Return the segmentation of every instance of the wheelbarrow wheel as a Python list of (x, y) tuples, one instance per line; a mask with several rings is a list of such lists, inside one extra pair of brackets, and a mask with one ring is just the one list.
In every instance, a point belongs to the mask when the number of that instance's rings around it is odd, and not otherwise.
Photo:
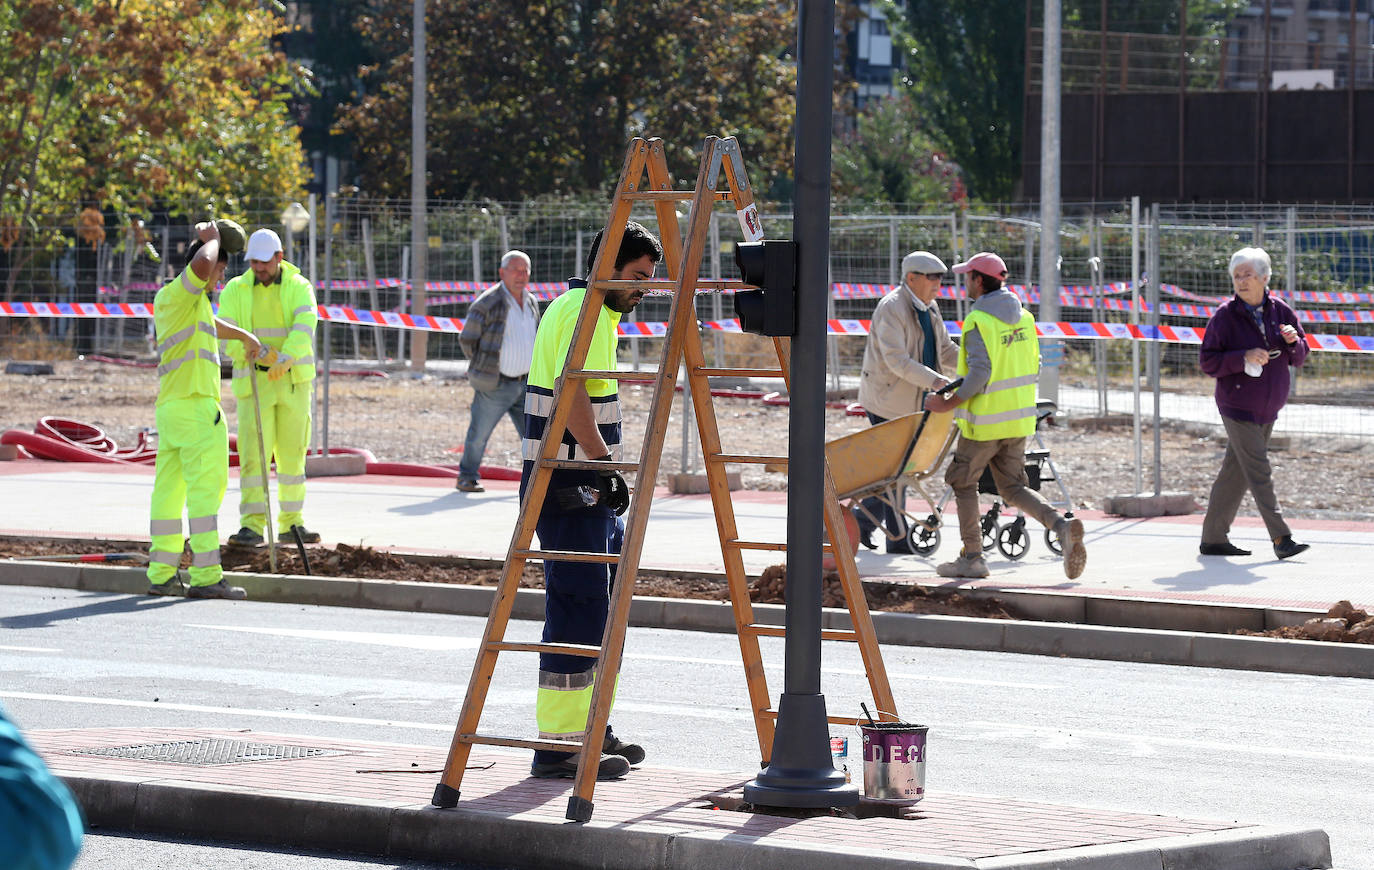
[(1002, 527), (998, 533), (996, 547), (1005, 557), (1014, 561), (1022, 558), (1028, 550), (1030, 541), (1030, 534), (1026, 531), (1023, 519), (1018, 519)]
[(929, 556), (937, 550), (941, 542), (941, 535), (938, 525), (928, 527), (923, 524), (913, 524), (908, 531), (908, 543), (912, 551), (916, 554), (924, 557)]

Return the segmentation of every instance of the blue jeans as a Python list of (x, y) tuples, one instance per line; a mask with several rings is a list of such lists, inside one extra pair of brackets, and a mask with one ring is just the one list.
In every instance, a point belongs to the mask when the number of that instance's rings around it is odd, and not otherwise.
[(475, 389), (470, 411), (470, 419), (459, 469), (459, 480), (478, 481), (481, 461), (491, 434), (503, 415), (509, 416), (518, 434), (523, 437), (524, 419), (524, 403), (527, 377), (512, 378), (502, 375), (496, 388), (489, 391)]

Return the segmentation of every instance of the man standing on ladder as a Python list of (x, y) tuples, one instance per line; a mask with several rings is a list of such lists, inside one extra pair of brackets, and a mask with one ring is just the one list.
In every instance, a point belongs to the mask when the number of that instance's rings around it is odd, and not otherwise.
[[(618, 517), (628, 507), (628, 488), (619, 473), (554, 468), (536, 526), (541, 549), (618, 554), (625, 527)], [(572, 278), (568, 290), (547, 308), (536, 334), (526, 395), (521, 496), (532, 477), (543, 434), (554, 407), (554, 386), (564, 367), (587, 290), (587, 280)], [(607, 564), (545, 560), (544, 565), (546, 609), (543, 641), (600, 645), (608, 616), (613, 572)], [(536, 717), (541, 739), (579, 739), (586, 729), (593, 689), (594, 662), (586, 657), (540, 653)], [(562, 388), (576, 391), (558, 457), (563, 459), (621, 461), (621, 413), (616, 380), (571, 378)], [(635, 309), (645, 293), (637, 289), (607, 289), (584, 368), (598, 372), (616, 369), (617, 327), (621, 315)], [(659, 240), (638, 222), (629, 221), (614, 260), (613, 280), (645, 280), (651, 278), (664, 253)], [(617, 739), (608, 723), (597, 771), (599, 780), (620, 777), (645, 758), (643, 747)], [(576, 754), (537, 750), (530, 774), (546, 778), (571, 778), (577, 774)], [(603, 233), (596, 233), (585, 261), (590, 276)], [(653, 487), (653, 481), (640, 481), (640, 485)]]
[(245, 599), (245, 589), (224, 582), (220, 556), (217, 517), (227, 484), (228, 434), (220, 403), (220, 370), (217, 339), (230, 339), (243, 343), (240, 352), (248, 359), (256, 358), (261, 347), (252, 334), (213, 315), (208, 295), (222, 276), (229, 256), (222, 244), (242, 250), (243, 233), (236, 223), (227, 221), (196, 224), (196, 239), (187, 252), (188, 263), (180, 275), (158, 291), (154, 303), (154, 324), (160, 361), (155, 416), (159, 442), (151, 504), (148, 594), (173, 595), (181, 591), (178, 573), (184, 548), (181, 518), (187, 512), (192, 559), (186, 597)]
[[(314, 335), (318, 317), (313, 287), (296, 266), (284, 261), (281, 241), (274, 231), (264, 228), (256, 230), (248, 240), (246, 254), (250, 270), (229, 281), (221, 296), (219, 314), (227, 322), (251, 331), (268, 350), (263, 360), (253, 362), (266, 377), (258, 377), (260, 421), (255, 416), (248, 358), (230, 347), (233, 364), (232, 388), (238, 403), (238, 449), (240, 460), (240, 530), (227, 540), (241, 547), (263, 544), (266, 525), (268, 471), (259, 456), (276, 465), (280, 513), (276, 526), (281, 542), (294, 542), (293, 527), (299, 530), (303, 543), (319, 543), (321, 535), (304, 527), (302, 514), (305, 497), (305, 461), (310, 435), (314, 376)], [(262, 451), (258, 444), (258, 432), (262, 437)]]
[(1030, 485), (1025, 466), (1025, 442), (1035, 430), (1037, 408), (1036, 391), (1040, 361), (1034, 317), (1022, 307), (1018, 298), (1003, 285), (1008, 272), (1004, 260), (994, 253), (982, 252), (953, 267), (953, 273), (966, 275), (967, 294), (974, 303), (964, 323), (957, 363), (957, 374), (964, 381), (951, 397), (932, 392), (926, 396), (925, 408), (937, 413), (957, 408), (956, 419), (960, 435), (945, 478), (955, 494), (962, 544), (958, 559), (937, 566), (939, 576), (981, 578), (990, 574), (982, 553), (982, 538), (977, 486), (985, 468), (990, 468), (998, 492), (1006, 503), (1025, 512), (1056, 533), (1063, 549), (1065, 575), (1072, 580), (1081, 575), (1086, 563), (1082, 520), (1063, 517)]

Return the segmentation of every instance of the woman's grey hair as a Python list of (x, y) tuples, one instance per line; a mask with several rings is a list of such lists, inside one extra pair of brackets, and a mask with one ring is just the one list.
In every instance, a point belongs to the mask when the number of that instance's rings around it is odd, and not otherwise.
[(500, 267), (504, 268), (514, 259), (519, 259), (523, 260), (527, 268), (532, 268), (532, 263), (530, 258), (525, 252), (518, 250), (510, 250), (504, 254), (500, 262)]
[(1231, 277), (1234, 277), (1237, 268), (1242, 265), (1250, 265), (1261, 279), (1268, 279), (1272, 272), (1272, 264), (1269, 256), (1264, 249), (1257, 247), (1246, 247), (1235, 252), (1231, 257), (1228, 270)]

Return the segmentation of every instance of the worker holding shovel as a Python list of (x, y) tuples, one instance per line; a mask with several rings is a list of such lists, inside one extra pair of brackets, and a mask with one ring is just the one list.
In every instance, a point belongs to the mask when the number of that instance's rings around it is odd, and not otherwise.
[(318, 542), (321, 535), (304, 527), (305, 461), (311, 430), (311, 414), (314, 374), (314, 335), (318, 317), (313, 286), (296, 265), (284, 261), (281, 241), (275, 232), (265, 228), (256, 230), (248, 240), (246, 254), (250, 270), (228, 282), (221, 296), (219, 314), (226, 321), (251, 331), (269, 350), (264, 359), (251, 361), (231, 346), (229, 354), (233, 360), (232, 388), (238, 403), (238, 440), (240, 463), (240, 528), (228, 541), (239, 546), (260, 546), (268, 529), (268, 469), (275, 460), (280, 513), (276, 525), (282, 541)]

